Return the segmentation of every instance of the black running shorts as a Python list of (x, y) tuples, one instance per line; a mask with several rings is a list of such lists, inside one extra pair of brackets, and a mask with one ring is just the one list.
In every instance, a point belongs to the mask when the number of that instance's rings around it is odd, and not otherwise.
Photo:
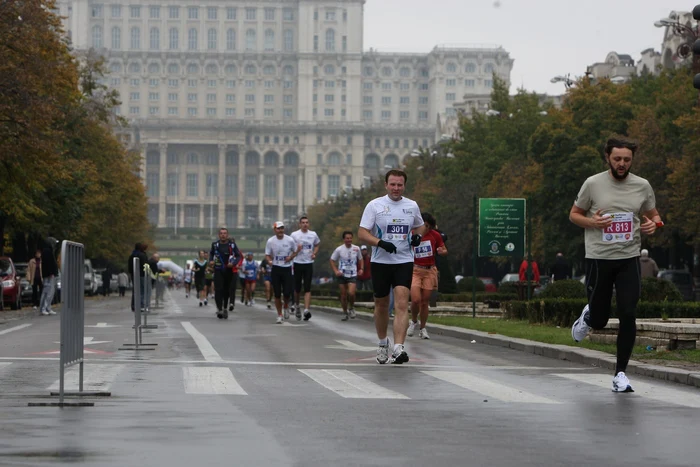
[(392, 287), (402, 286), (411, 289), (414, 262), (395, 264), (387, 264), (371, 262), (371, 276), (373, 281), (374, 291), (374, 297), (379, 298), (388, 296)]

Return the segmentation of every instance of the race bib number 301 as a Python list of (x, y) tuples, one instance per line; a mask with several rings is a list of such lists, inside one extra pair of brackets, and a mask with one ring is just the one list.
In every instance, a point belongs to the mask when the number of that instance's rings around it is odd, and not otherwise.
[(386, 234), (384, 238), (388, 240), (404, 240), (407, 238), (409, 231), (409, 225), (405, 224), (388, 224)]
[(634, 236), (633, 227), (634, 229), (634, 223), (633, 214), (628, 212), (623, 212), (621, 213), (611, 213), (612, 223), (603, 231), (602, 236), (603, 242), (608, 243), (627, 242), (632, 240)]

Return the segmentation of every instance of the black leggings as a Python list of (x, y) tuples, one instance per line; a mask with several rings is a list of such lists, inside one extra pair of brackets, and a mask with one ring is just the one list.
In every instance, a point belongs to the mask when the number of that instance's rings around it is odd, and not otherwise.
[(271, 277), (272, 287), (275, 298), (279, 298), (284, 297), (285, 301), (288, 301), (292, 296), (294, 285), (293, 281), (292, 268), (288, 267), (272, 266)]
[(586, 287), (590, 312), (588, 323), (593, 329), (601, 330), (605, 327), (610, 317), (613, 285), (615, 289), (617, 305), (617, 316), (619, 320), (619, 328), (617, 340), (617, 360), (615, 373), (625, 371), (633, 350), (636, 334), (636, 308), (641, 292), (641, 279), (639, 257), (618, 260), (606, 260), (586, 259)]
[(235, 304), (235, 297), (237, 282), (234, 278), (234, 275), (231, 269), (224, 269), (222, 270), (216, 270), (214, 273), (215, 301), (218, 310), (223, 310), (228, 307), (229, 299), (231, 304)]

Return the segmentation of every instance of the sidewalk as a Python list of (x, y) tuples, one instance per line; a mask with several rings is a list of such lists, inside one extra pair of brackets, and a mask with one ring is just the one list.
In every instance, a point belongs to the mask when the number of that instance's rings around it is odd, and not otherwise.
[[(615, 356), (604, 352), (572, 346), (548, 344), (524, 339), (515, 338), (457, 327), (441, 325), (430, 323), (430, 335), (440, 335), (472, 341), (476, 343), (503, 347), (543, 356), (607, 369), (612, 373), (615, 368), (616, 360)], [(627, 368), (627, 373), (694, 386), (700, 388), (700, 370), (686, 370), (678, 368), (648, 364), (631, 360)], [(334, 307), (312, 306), (315, 310), (341, 315), (343, 309)], [(367, 312), (357, 311), (357, 318), (368, 321), (373, 321), (373, 315)]]

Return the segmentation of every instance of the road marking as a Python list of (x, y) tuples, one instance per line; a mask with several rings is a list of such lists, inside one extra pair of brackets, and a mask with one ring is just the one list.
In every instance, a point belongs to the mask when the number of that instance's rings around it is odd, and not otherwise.
[(106, 328), (117, 327), (121, 327), (121, 325), (117, 325), (105, 323), (98, 323), (95, 325), (87, 325), (84, 327), (89, 328)]
[(338, 349), (352, 351), (356, 351), (367, 352), (371, 351), (376, 350), (376, 346), (367, 347), (369, 346), (362, 346), (346, 340), (335, 340), (341, 345), (336, 345), (324, 346), (327, 348), (334, 349)]
[[(121, 364), (117, 365), (101, 364), (99, 365), (86, 365), (84, 369), (84, 374), (83, 389), (93, 391), (99, 390), (104, 391), (109, 390), (112, 384), (125, 365)], [(79, 369), (77, 366), (73, 366), (64, 374), (64, 390), (78, 391)], [(59, 390), (60, 380), (56, 380), (52, 385), (46, 389), (53, 391)]]
[(189, 322), (181, 322), (183, 327), (194, 340), (201, 352), (204, 358), (208, 362), (221, 362), (223, 361), (220, 355), (216, 351), (206, 337), (202, 334)]
[(236, 381), (230, 369), (226, 367), (183, 367), (182, 370), (186, 394), (215, 394), (238, 395), (248, 395)]
[(1, 370), (6, 367), (7, 367), (13, 363), (11, 362), (0, 362), (0, 370)]
[(33, 324), (27, 323), (29, 324), (24, 324), (10, 328), (0, 331), (0, 335), (2, 335), (15, 331), (20, 330), (27, 327), (31, 326)]
[(382, 387), (355, 374), (346, 370), (314, 370), (298, 369), (304, 374), (326, 388), (345, 398), (387, 399), (410, 399), (406, 396)]
[[(113, 341), (93, 341), (94, 337), (84, 337), (84, 345), (100, 344), (105, 343), (110, 343)], [(59, 344), (62, 342), (55, 342), (53, 343)]]
[(546, 404), (559, 404), (559, 402), (549, 399), (496, 382), (487, 380), (482, 376), (463, 372), (441, 371), (422, 371), (422, 373), (453, 384), (473, 392), (479, 393), (492, 399), (496, 399), (505, 402), (533, 403)]
[[(627, 394), (620, 395), (620, 397), (633, 397), (636, 395), (661, 402), (696, 408), (700, 408), (700, 395), (691, 392), (675, 389), (665, 385), (658, 385), (634, 381), (631, 383), (635, 392)], [(612, 377), (608, 374), (552, 374), (555, 376), (568, 379), (603, 388), (611, 392), (612, 386)]]

